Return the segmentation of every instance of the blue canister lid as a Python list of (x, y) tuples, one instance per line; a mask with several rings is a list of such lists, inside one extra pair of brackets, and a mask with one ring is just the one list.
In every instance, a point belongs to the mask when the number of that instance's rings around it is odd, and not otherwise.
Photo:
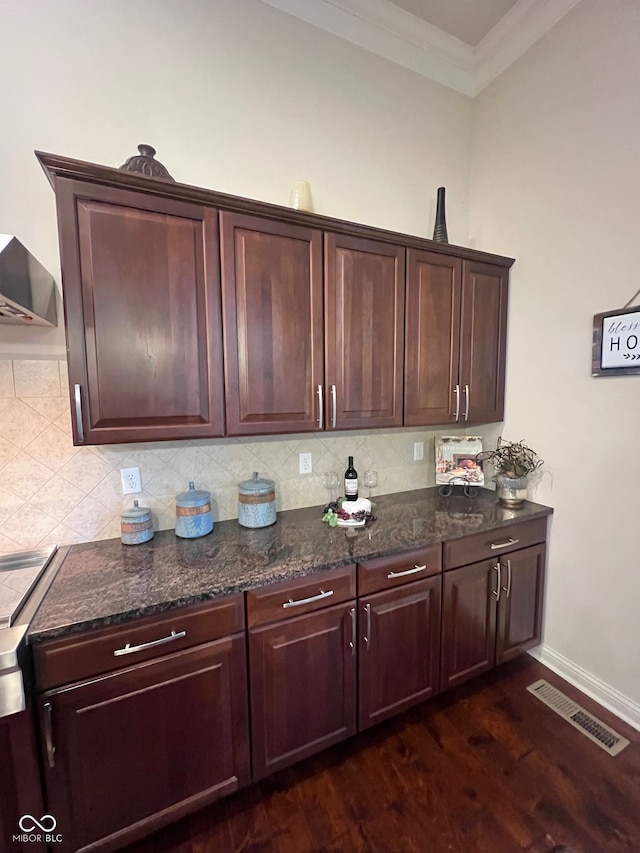
[(211, 494), (209, 491), (196, 489), (193, 481), (190, 481), (188, 490), (177, 495), (176, 498), (176, 506), (183, 507), (195, 507), (202, 506), (210, 502), (211, 498)]
[(147, 521), (151, 519), (151, 509), (147, 507), (140, 507), (138, 500), (134, 500), (132, 507), (124, 509), (121, 513), (121, 521), (124, 523), (139, 523)]
[(274, 492), (275, 486), (275, 481), (265, 478), (260, 478), (258, 472), (253, 472), (252, 478), (241, 482), (238, 485), (240, 495), (262, 495)]

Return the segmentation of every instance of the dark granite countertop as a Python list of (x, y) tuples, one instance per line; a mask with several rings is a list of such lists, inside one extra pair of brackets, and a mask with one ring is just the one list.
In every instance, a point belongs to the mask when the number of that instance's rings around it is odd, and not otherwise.
[(217, 522), (211, 534), (195, 540), (179, 539), (173, 530), (157, 532), (150, 542), (134, 546), (123, 545), (119, 538), (72, 546), (30, 627), (30, 642), (37, 642), (109, 625), (245, 590), (326, 570), (368, 558), (382, 556), (552, 514), (552, 508), (526, 501), (518, 510), (507, 510), (498, 503), (495, 492), (482, 488), (475, 497), (454, 496), (442, 497), (436, 487), (375, 498), (376, 520), (361, 528), (331, 528), (321, 521), (321, 506), (278, 513), (277, 523), (268, 528), (245, 529), (234, 520)]

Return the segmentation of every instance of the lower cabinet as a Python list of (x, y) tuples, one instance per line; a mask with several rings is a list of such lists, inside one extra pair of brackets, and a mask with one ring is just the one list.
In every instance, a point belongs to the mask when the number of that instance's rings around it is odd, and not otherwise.
[(359, 599), (359, 730), (364, 729), (436, 694), (439, 689), (440, 620), (441, 577), (438, 575)]
[[(61, 851), (115, 850), (241, 787), (250, 777), (245, 634), (239, 633), (44, 692), (38, 697), (47, 811), (55, 817), (62, 841), (54, 846)], [(178, 637), (177, 643), (188, 641), (188, 631), (168, 633), (169, 638)], [(122, 646), (134, 655), (140, 647)], [(114, 666), (127, 657), (114, 656)], [(73, 653), (79, 658), (82, 652), (77, 647)]]
[[(522, 653), (540, 642), (547, 520), (543, 518), (466, 536), (256, 589), (168, 613), (36, 645), (34, 651), (46, 812), (56, 817), (60, 851), (113, 851), (239, 788), (309, 756)], [(0, 829), (5, 821), (4, 801), (0, 801)]]
[(541, 543), (497, 557), (491, 558), (445, 572), (443, 579), (442, 647), (441, 681), (442, 689), (448, 689), (515, 657), (541, 641), (542, 601), (544, 586), (545, 543)]
[[(40, 819), (44, 812), (32, 703), (28, 702), (26, 710), (0, 719), (0, 850), (12, 853), (46, 853), (47, 845), (40, 832), (40, 840), (34, 838), (34, 824), (30, 816)], [(50, 834), (56, 834), (53, 828)]]
[(251, 677), (251, 708), (253, 776), (259, 778), (317, 752), (355, 733), (356, 725), (356, 601), (349, 601), (344, 604), (249, 631), (249, 658)]

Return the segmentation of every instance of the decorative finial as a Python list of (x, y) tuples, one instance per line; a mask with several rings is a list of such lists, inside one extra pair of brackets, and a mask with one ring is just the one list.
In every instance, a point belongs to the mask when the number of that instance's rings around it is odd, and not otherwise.
[(141, 144), (137, 146), (140, 153), (129, 158), (119, 169), (142, 174), (148, 177), (162, 178), (174, 181), (174, 179), (169, 173), (164, 165), (158, 161), (154, 159), (156, 151), (151, 145)]

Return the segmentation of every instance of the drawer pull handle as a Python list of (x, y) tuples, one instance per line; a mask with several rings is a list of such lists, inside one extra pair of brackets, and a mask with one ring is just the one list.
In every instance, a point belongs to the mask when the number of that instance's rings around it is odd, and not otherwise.
[(521, 540), (517, 539), (510, 538), (505, 541), (496, 543), (491, 543), (490, 547), (492, 551), (517, 544)]
[(52, 724), (52, 706), (50, 702), (44, 702), (44, 718), (45, 740), (48, 767), (53, 768), (55, 767), (55, 753), (56, 749), (53, 743)]
[(315, 602), (331, 596), (334, 594), (334, 590), (325, 591), (321, 589), (319, 594), (304, 599), (296, 600), (290, 599), (282, 605), (283, 608), (287, 608), (299, 606)]
[(390, 579), (401, 577), (414, 574), (428, 569), (426, 564), (420, 566), (416, 564), (413, 568), (399, 572), (389, 572), (387, 576), (389, 580)]
[(134, 646), (127, 643), (124, 648), (114, 650), (114, 656), (120, 656), (127, 655), (168, 643), (186, 637), (186, 631), (181, 631), (177, 632), (172, 630), (170, 635), (153, 641), (151, 641)]

